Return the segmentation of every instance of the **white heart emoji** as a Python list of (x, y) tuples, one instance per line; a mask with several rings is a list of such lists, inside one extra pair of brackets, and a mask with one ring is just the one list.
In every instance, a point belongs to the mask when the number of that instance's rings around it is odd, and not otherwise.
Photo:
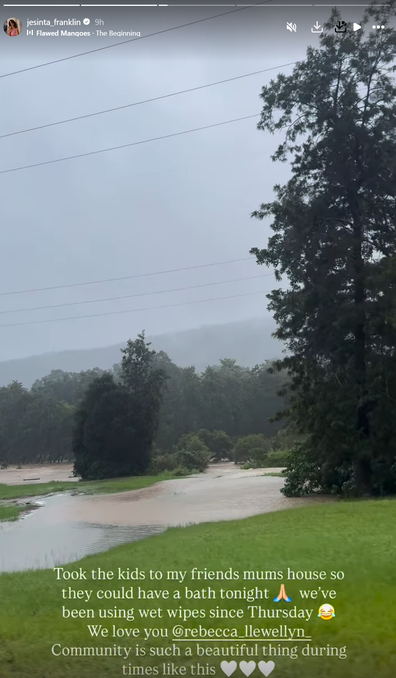
[(247, 661), (241, 661), (239, 665), (240, 669), (244, 674), (244, 675), (248, 677), (252, 674), (256, 667), (256, 663), (253, 661), (245, 662)]
[(222, 670), (228, 677), (232, 675), (235, 671), (237, 667), (237, 665), (236, 661), (229, 661), (231, 662), (226, 661), (222, 661), (220, 665), (220, 667)]
[(275, 663), (272, 661), (267, 662), (263, 661), (259, 661), (258, 667), (262, 674), (266, 677), (267, 677), (271, 674), (275, 667)]

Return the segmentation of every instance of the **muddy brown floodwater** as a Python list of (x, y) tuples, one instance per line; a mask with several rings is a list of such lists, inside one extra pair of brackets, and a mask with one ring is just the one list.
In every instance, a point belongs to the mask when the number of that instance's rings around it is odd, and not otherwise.
[[(68, 563), (90, 554), (104, 551), (114, 546), (158, 533), (171, 526), (180, 526), (195, 523), (240, 519), (255, 515), (309, 504), (327, 500), (319, 498), (292, 499), (284, 497), (280, 492), (284, 482), (282, 478), (263, 475), (265, 469), (244, 471), (231, 464), (212, 465), (207, 472), (195, 476), (162, 482), (148, 488), (115, 494), (87, 496), (68, 493), (42, 498), (39, 502), (41, 507), (19, 521), (12, 523), (0, 523), (0, 571), (10, 571), (48, 567)], [(277, 469), (267, 469), (273, 473)]]
[[(265, 469), (245, 471), (236, 468), (234, 464), (212, 465), (208, 472), (191, 477), (162, 482), (148, 488), (115, 494), (87, 496), (77, 496), (69, 506), (67, 512), (67, 519), (73, 521), (83, 514), (85, 522), (106, 525), (122, 525), (135, 526), (143, 524), (150, 525), (174, 526), (195, 523), (238, 519), (272, 511), (293, 507), (302, 504), (305, 500), (287, 499), (279, 492), (285, 481), (279, 477), (264, 476)], [(276, 468), (267, 471), (277, 472)]]
[(24, 465), (22, 468), (10, 467), (6, 469), (0, 469), (0, 484), (14, 485), (23, 484), (35, 484), (56, 481), (69, 482), (78, 482), (78, 479), (72, 476), (73, 468), (73, 464), (67, 463), (60, 463), (58, 464), (44, 464)]

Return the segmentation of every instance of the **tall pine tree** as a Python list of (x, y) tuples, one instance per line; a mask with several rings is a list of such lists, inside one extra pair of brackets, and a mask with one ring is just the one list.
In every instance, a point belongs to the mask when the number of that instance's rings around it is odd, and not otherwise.
[[(252, 248), (258, 263), (274, 266), (278, 281), (284, 274), (290, 282), (288, 290), (274, 290), (269, 296), (269, 306), (278, 324), (277, 337), (286, 342), (289, 355), (276, 366), (288, 369), (290, 378), (291, 414), (306, 439), (295, 450), (289, 466), (285, 494), (300, 494), (317, 489), (356, 495), (396, 493), (396, 107), (395, 67), (396, 31), (389, 24), (395, 14), (395, 2), (385, 7), (374, 5), (367, 9), (359, 31), (336, 34), (333, 28), (341, 17), (335, 9), (320, 39), (320, 46), (308, 48), (305, 61), (297, 63), (291, 76), (280, 75), (261, 91), (263, 106), (259, 129), (272, 132), (284, 130), (284, 140), (273, 157), (277, 161), (291, 161), (291, 179), (283, 186), (275, 186), (275, 199), (252, 214), (259, 219), (271, 217), (273, 234), (264, 249)], [(372, 23), (386, 26), (382, 31), (372, 31)]]

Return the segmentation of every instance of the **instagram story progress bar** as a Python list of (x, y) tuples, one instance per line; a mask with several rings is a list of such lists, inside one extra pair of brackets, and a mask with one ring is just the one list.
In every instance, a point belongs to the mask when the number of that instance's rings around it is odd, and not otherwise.
[(137, 7), (135, 8), (144, 7), (166, 7), (169, 5), (167, 4), (113, 4), (115, 3), (109, 4), (45, 4), (3, 4), (3, 7), (18, 8), (60, 8), (83, 7), (99, 8), (112, 7)]

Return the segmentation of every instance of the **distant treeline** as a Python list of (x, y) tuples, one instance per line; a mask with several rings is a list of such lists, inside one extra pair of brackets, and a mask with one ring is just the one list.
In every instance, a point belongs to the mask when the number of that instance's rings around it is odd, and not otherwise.
[[(180, 368), (163, 352), (153, 353), (153, 361), (167, 376), (162, 392), (158, 426), (155, 438), (155, 449), (164, 453), (173, 451), (181, 436), (204, 429), (211, 431), (223, 431), (233, 439), (252, 434), (262, 434), (266, 437), (273, 437), (282, 425), (278, 422), (270, 423), (269, 419), (284, 407), (284, 402), (277, 394), (284, 381), (283, 374), (268, 374), (268, 361), (251, 369), (237, 365), (235, 360), (223, 358), (217, 366), (210, 366), (202, 373), (198, 373), (194, 367)], [(77, 373), (54, 370), (48, 375), (36, 381), (30, 390), (15, 381), (5, 387), (0, 388), (0, 464), (50, 463), (73, 460), (73, 435), (76, 425), (76, 414), (91, 383), (108, 373), (117, 381), (121, 371), (121, 365), (115, 365), (107, 372), (98, 368)]]

